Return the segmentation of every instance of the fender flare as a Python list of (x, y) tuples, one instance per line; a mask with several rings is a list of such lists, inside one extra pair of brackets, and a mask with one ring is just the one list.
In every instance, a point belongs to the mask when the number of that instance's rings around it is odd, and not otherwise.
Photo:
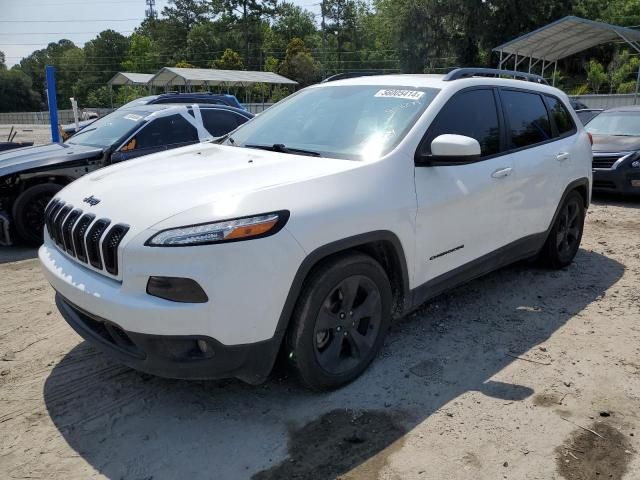
[(289, 322), (305, 281), (312, 269), (325, 258), (340, 252), (361, 247), (376, 242), (388, 242), (393, 246), (401, 271), (403, 291), (405, 295), (404, 302), (404, 310), (406, 311), (410, 297), (410, 290), (408, 269), (403, 247), (397, 235), (389, 230), (377, 230), (352, 236), (329, 243), (319, 247), (307, 255), (301, 263), (294, 277), (278, 321), (274, 336), (282, 339), (288, 327)]

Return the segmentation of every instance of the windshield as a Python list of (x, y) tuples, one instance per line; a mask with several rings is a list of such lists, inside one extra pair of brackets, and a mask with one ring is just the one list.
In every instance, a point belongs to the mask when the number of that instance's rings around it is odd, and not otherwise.
[(635, 136), (640, 136), (640, 111), (636, 112), (622, 112), (602, 113), (594, 118), (587, 124), (586, 129), (589, 133), (599, 135)]
[(305, 151), (322, 156), (357, 160), (377, 158), (387, 153), (398, 144), (439, 91), (438, 89), (360, 85), (326, 86), (306, 89), (273, 106), (234, 132), (228, 143), (238, 146), (265, 147), (276, 147), (276, 151), (294, 153)]
[(108, 147), (113, 145), (142, 124), (149, 112), (141, 112), (128, 110), (122, 111), (118, 110), (92, 123), (68, 139), (66, 143), (100, 147)]

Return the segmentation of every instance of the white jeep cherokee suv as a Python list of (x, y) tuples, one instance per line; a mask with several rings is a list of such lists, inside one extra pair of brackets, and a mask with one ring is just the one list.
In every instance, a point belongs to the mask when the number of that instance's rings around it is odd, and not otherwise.
[(569, 265), (579, 248), (591, 187), (591, 143), (564, 94), (535, 76), (518, 74), (526, 80), (491, 78), (498, 72), (461, 68), (445, 76), (417, 75), (370, 76), (327, 82), (303, 89), (216, 142), (192, 146), (123, 163), (87, 175), (60, 191), (46, 208), (46, 234), (39, 256), (63, 317), (83, 338), (129, 366), (153, 374), (177, 378), (236, 377), (254, 384), (266, 379), (281, 349), (306, 385), (316, 389), (333, 389), (354, 379), (364, 371), (380, 349), (391, 319), (402, 315), (441, 292), (510, 263), (537, 255), (553, 268)]

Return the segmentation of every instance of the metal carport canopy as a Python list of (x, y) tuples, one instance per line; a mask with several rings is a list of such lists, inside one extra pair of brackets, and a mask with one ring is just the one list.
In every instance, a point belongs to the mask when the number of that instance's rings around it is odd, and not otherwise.
[(527, 34), (494, 48), (501, 56), (500, 65), (504, 64), (511, 56), (515, 56), (514, 64), (517, 70), (517, 65), (527, 58), (535, 59), (551, 63), (600, 44), (621, 40), (627, 42), (635, 51), (640, 52), (640, 31), (572, 16), (567, 16)]
[(112, 86), (127, 85), (147, 85), (154, 75), (152, 74), (137, 73), (125, 72), (117, 72), (107, 83)]
[(231, 86), (246, 86), (257, 83), (297, 85), (297, 82), (272, 72), (232, 70), (204, 69), (164, 67), (152, 77), (148, 84), (154, 86), (186, 86), (201, 85), (214, 86), (218, 85)]

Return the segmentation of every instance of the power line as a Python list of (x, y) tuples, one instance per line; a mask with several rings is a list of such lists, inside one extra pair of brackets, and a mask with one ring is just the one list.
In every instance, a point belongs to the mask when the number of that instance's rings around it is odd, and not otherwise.
[(118, 22), (139, 21), (143, 21), (145, 18), (130, 18), (128, 19), (84, 19), (70, 20), (72, 19), (64, 20), (0, 20), (0, 23), (69, 23), (92, 22)]

